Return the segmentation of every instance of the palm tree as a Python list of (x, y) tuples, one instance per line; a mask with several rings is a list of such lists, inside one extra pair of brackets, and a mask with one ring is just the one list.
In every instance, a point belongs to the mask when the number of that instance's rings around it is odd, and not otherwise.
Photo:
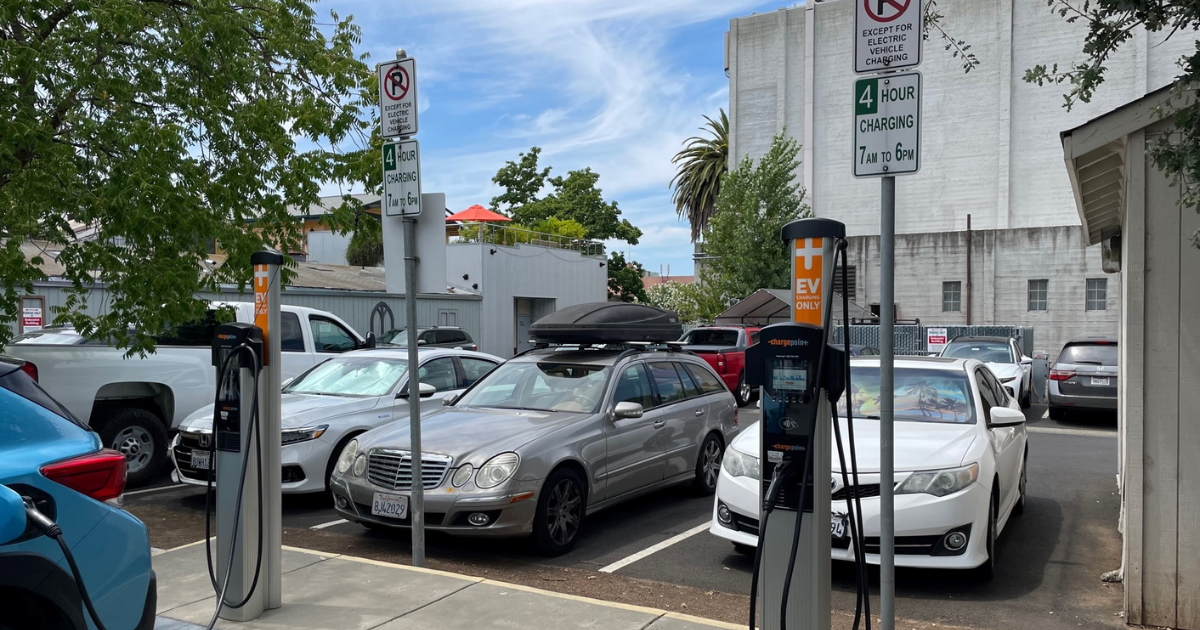
[(687, 217), (691, 226), (691, 240), (695, 242), (715, 212), (715, 204), (719, 193), (721, 177), (727, 171), (728, 151), (728, 117), (721, 108), (718, 121), (704, 115), (707, 124), (700, 129), (708, 132), (712, 138), (693, 136), (686, 141), (684, 148), (673, 157), (672, 162), (677, 165), (677, 171), (670, 184), (674, 187), (673, 200), (679, 217)]

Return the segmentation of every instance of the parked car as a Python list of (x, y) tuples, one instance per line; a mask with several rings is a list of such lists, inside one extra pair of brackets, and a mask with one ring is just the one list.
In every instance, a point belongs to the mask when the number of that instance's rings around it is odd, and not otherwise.
[[(145, 357), (125, 358), (125, 350), (92, 341), (68, 327), (52, 327), (19, 335), (4, 351), (31, 364), (42, 386), (76, 416), (98, 431), (106, 446), (124, 453), (127, 459), (130, 485), (139, 485), (152, 479), (167, 461), (169, 432), (177, 428), (182, 419), (214, 399), (216, 375), (212, 363), (211, 346), (217, 321), (215, 311), (210, 311), (204, 320), (161, 335), (156, 352)], [(294, 377), (328, 357), (372, 345), (334, 314), (313, 309), (286, 305), (281, 307), (281, 377)], [(253, 322), (253, 303), (214, 304), (231, 307), (238, 322)]]
[[(872, 346), (866, 345), (852, 344), (850, 347), (850, 354), (852, 357), (867, 356), (878, 356), (880, 353), (878, 349)], [(840, 348), (841, 346), (837, 344), (833, 344)]]
[[(574, 546), (588, 514), (643, 494), (677, 484), (692, 484), (699, 492), (714, 492), (722, 453), (738, 431), (735, 399), (705, 362), (691, 354), (668, 350), (598, 348), (566, 350), (548, 348), (529, 351), (497, 367), (460, 396), (446, 396), (447, 410), (422, 422), (422, 470), (426, 528), (456, 534), (480, 536), (530, 536), (546, 554), (563, 554)], [(409, 424), (397, 421), (352, 439), (340, 455), (331, 483), (337, 511), (346, 519), (372, 527), (409, 527), (408, 504), (411, 479)]]
[[(83, 583), (102, 622), (110, 630), (151, 630), (155, 625), (156, 587), (146, 526), (119, 506), (125, 483), (126, 460), (120, 453), (103, 449), (100, 437), (30, 378), (21, 361), (0, 357), (0, 493), (7, 489), (29, 499), (36, 509), (61, 527), (64, 539), (76, 561)], [(5, 502), (0, 520), (19, 518), (26, 526), (11, 531), (0, 542), (0, 626), (7, 628), (46, 628), (82, 630), (91, 629), (78, 587), (58, 544), (27, 521), (23, 505)]]
[[(1021, 513), (1025, 506), (1027, 439), (1024, 416), (1015, 400), (1006, 395), (992, 372), (976, 359), (898, 358), (895, 363), (895, 566), (958, 569), (980, 568), (984, 577), (990, 577), (995, 563), (994, 543), (1012, 515)], [(744, 550), (757, 545), (760, 500), (760, 432), (756, 423), (736, 438), (726, 453), (719, 479), (710, 532)], [(880, 372), (878, 359), (853, 359), (852, 368), (854, 422), (867, 562), (879, 564), (879, 400)], [(847, 495), (837, 458), (833, 457), (832, 504), (835, 519), (845, 518)], [(832, 538), (834, 560), (854, 560), (847, 527), (844, 536)], [(849, 444), (849, 429), (844, 421), (841, 425), (843, 444)], [(838, 412), (845, 417), (845, 400), (843, 396)]]
[(690, 330), (678, 340), (683, 343), (685, 349), (698, 355), (711, 365), (728, 389), (735, 394), (738, 406), (745, 406), (753, 400), (756, 392), (745, 382), (745, 349), (758, 342), (759, 327), (715, 326), (705, 326)]
[(1056, 360), (1051, 365), (1048, 388), (1049, 413), (1051, 418), (1060, 419), (1070, 410), (1095, 410), (1112, 411), (1117, 409), (1118, 385), (1118, 345), (1116, 339), (1092, 337), (1072, 340), (1066, 343)]
[(1006, 337), (966, 336), (954, 337), (943, 349), (939, 356), (953, 358), (973, 358), (984, 362), (1002, 383), (1012, 397), (1018, 401), (1022, 409), (1028, 408), (1031, 403), (1032, 389), (1031, 384), (1032, 358), (1025, 356), (1014, 339)]
[[(337, 457), (348, 442), (361, 433), (394, 421), (407, 419), (409, 414), (408, 367), (407, 351), (392, 349), (375, 349), (348, 353), (328, 360), (314, 367), (284, 387), (281, 400), (282, 441), (282, 492), (295, 494), (325, 491)], [(475, 352), (422, 347), (419, 351), (420, 369), (420, 392), (423, 413), (443, 410), (441, 399), (434, 394), (459, 394), (502, 362), (499, 357)], [(193, 485), (205, 486), (213, 463), (210, 456), (214, 407), (209, 404), (184, 420), (172, 445), (171, 454), (176, 480)]]
[[(417, 338), (419, 347), (435, 347), (458, 348), (466, 350), (477, 350), (478, 346), (467, 331), (457, 327), (441, 326), (429, 328), (417, 328)], [(378, 338), (379, 345), (387, 346), (404, 347), (408, 346), (408, 330), (401, 328), (387, 331)]]

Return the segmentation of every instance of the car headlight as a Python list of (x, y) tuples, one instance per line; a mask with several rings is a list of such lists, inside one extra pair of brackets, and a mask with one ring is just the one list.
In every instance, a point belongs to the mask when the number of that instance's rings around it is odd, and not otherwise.
[(964, 467), (934, 471), (913, 472), (895, 491), (896, 494), (908, 494), (925, 493), (940, 497), (946, 496), (963, 490), (978, 479), (979, 467), (976, 462)]
[(474, 471), (473, 467), (469, 464), (464, 464), (459, 467), (451, 478), (451, 482), (454, 487), (460, 487), (466, 484)]
[(1003, 383), (1010, 383), (1014, 381), (1019, 377), (1017, 376), (1013, 376), (1002, 380)]
[(339, 474), (345, 474), (351, 467), (358, 452), (359, 445), (356, 439), (350, 441), (343, 450), (337, 462), (336, 469)]
[(287, 445), (312, 440), (321, 437), (328, 428), (328, 424), (319, 426), (299, 428), (295, 429), (287, 429), (283, 430), (281, 438), (281, 445)]
[(361, 476), (366, 468), (367, 463), (367, 459), (365, 454), (359, 454), (354, 462), (354, 466), (353, 471), (355, 476)]
[(726, 472), (734, 477), (746, 476), (756, 480), (761, 479), (760, 462), (759, 458), (752, 455), (741, 452), (733, 448), (728, 448), (725, 454), (722, 465)]
[(509, 452), (497, 455), (486, 462), (479, 470), (476, 476), (476, 485), (481, 488), (492, 488), (506, 481), (516, 472), (520, 460), (516, 453)]

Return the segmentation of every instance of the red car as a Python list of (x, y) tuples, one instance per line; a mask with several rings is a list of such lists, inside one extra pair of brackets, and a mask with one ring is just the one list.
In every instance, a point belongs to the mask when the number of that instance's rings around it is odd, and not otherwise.
[(753, 400), (755, 393), (745, 380), (745, 349), (758, 342), (760, 328), (755, 326), (705, 326), (689, 330), (680, 340), (686, 349), (700, 356), (712, 366), (735, 397), (739, 406), (745, 406)]

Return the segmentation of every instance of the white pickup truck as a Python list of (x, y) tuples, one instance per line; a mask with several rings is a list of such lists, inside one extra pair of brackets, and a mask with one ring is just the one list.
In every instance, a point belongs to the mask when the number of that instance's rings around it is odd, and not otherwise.
[[(20, 335), (4, 348), (4, 354), (32, 363), (41, 386), (73, 413), (98, 431), (106, 446), (123, 452), (127, 459), (130, 485), (142, 484), (154, 478), (166, 462), (170, 435), (189, 414), (214, 401), (216, 376), (211, 357), (211, 342), (216, 321), (212, 310), (204, 322), (179, 327), (171, 335), (160, 337), (155, 353), (144, 357), (124, 358), (125, 350), (87, 340), (70, 328), (52, 327)], [(281, 309), (281, 378), (289, 379), (336, 354), (372, 345), (334, 314), (309, 308), (283, 305)], [(253, 303), (224, 303), (233, 309), (239, 322), (253, 322)]]

